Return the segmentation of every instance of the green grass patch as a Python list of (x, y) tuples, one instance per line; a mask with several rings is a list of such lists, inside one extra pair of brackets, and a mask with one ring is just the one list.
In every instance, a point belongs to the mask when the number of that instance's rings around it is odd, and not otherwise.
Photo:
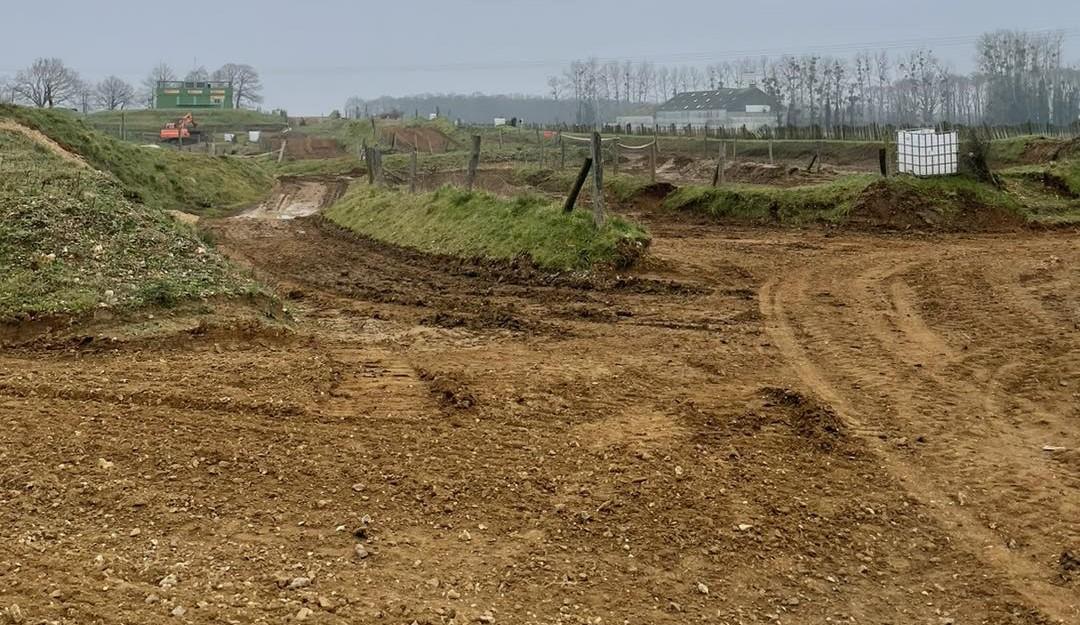
[(80, 315), (103, 306), (115, 311), (150, 305), (168, 306), (187, 299), (249, 293), (257, 289), (252, 282), (236, 274), (222, 257), (206, 246), (191, 228), (178, 223), (163, 210), (132, 202), (125, 187), (109, 174), (90, 170), (64, 159), (21, 133), (0, 129), (0, 268), (0, 321), (52, 315)]
[(431, 253), (464, 257), (509, 260), (525, 256), (542, 268), (560, 270), (585, 270), (602, 267), (625, 268), (641, 257), (651, 240), (643, 227), (617, 217), (610, 218), (602, 229), (595, 228), (590, 214), (580, 211), (567, 214), (546, 198), (529, 195), (507, 201), (484, 192), (470, 192), (446, 186), (432, 193), (414, 194), (355, 185), (345, 197), (324, 212), (326, 217), (344, 227), (382, 241)]
[(68, 150), (79, 154), (97, 169), (110, 172), (123, 184), (130, 197), (150, 207), (182, 210), (198, 214), (213, 216), (259, 200), (269, 193), (273, 180), (268, 168), (254, 159), (186, 153), (166, 148), (145, 147), (118, 140), (93, 129), (70, 112), (0, 105), (0, 119), (7, 118), (42, 132)]

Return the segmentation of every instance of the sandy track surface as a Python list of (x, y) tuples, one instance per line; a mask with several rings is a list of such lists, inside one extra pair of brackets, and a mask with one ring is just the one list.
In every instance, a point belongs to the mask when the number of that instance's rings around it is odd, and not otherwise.
[(642, 275), (599, 282), (434, 259), (346, 235), (310, 216), (289, 220), (231, 219), (216, 226), (219, 244), (278, 288), (298, 319), (294, 333), (270, 333), (243, 327), (190, 332), (166, 341), (93, 342), (86, 346), (7, 350), (0, 355), (0, 522), (6, 530), (0, 557), (0, 606), (28, 622), (609, 623), (1080, 623), (1080, 407), (1080, 247), (1071, 233), (911, 239), (654, 223), (656, 262)]

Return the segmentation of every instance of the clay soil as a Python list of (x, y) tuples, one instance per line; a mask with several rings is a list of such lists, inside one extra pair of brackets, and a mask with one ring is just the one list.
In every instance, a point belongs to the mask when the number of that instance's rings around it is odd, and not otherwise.
[(208, 309), (189, 318), (92, 329), (79, 341), (46, 341), (0, 351), (0, 620), (31, 623), (349, 623), (802, 624), (843, 623), (1031, 625), (1080, 622), (1080, 252), (1074, 232), (910, 237), (732, 228), (688, 223), (654, 223), (654, 260), (636, 275), (594, 279), (547, 275), (523, 266), (476, 265), (405, 252), (342, 233), (313, 215), (287, 220), (236, 217), (212, 225), (216, 242), (278, 291), (293, 320), (238, 321)]

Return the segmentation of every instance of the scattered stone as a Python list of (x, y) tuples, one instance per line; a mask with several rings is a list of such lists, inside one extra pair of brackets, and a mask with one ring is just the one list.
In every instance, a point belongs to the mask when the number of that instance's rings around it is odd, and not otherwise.
[(97, 463), (99, 468), (105, 470), (109, 470), (113, 468), (116, 464), (103, 458), (99, 458)]
[(144, 602), (148, 604), (152, 604), (156, 603), (160, 601), (160, 597), (154, 593), (150, 593), (152, 594), (147, 595)]
[(330, 610), (334, 608), (337, 604), (333, 600), (324, 596), (320, 596), (317, 598), (317, 602), (320, 608), (326, 610)]
[(426, 581), (428, 586), (434, 589), (437, 589), (440, 585), (440, 580), (437, 578), (432, 578)]
[(785, 605), (795, 607), (793, 606), (798, 606), (800, 604), (800, 600), (796, 597), (791, 597), (784, 601)]
[(471, 541), (472, 539), (471, 535), (468, 530), (462, 530), (461, 534), (460, 532), (459, 538), (463, 541)]
[(709, 595), (709, 588), (706, 584), (699, 582), (697, 585), (698, 592), (704, 595)]
[(361, 492), (365, 489), (365, 485), (362, 483), (356, 483), (351, 486), (351, 487), (353, 491), (357, 492)]
[(311, 579), (307, 577), (300, 576), (292, 579), (287, 587), (290, 589), (298, 589), (308, 587), (311, 583)]
[(141, 530), (137, 528), (134, 528), (136, 529), (132, 529), (129, 533), (129, 536), (133, 537), (137, 537), (141, 534)]
[(355, 544), (354, 551), (357, 558), (362, 560), (368, 558), (370, 554), (363, 544)]
[(16, 604), (11, 604), (7, 609), (7, 614), (9, 618), (12, 623), (20, 623), (23, 621), (24, 617), (20, 607)]
[(745, 531), (749, 530), (753, 528), (753, 525), (749, 524), (739, 524), (737, 527), (739, 531)]
[(460, 593), (453, 589), (447, 590), (446, 597), (452, 600), (456, 600), (460, 598)]
[(321, 499), (316, 502), (317, 508), (321, 508), (320, 509), (324, 508), (331, 503), (331, 500), (327, 499)]
[(302, 621), (308, 619), (313, 613), (313, 611), (307, 607), (303, 607), (298, 610), (295, 616), (295, 620)]
[(179, 618), (184, 616), (187, 611), (183, 606), (177, 605), (171, 612), (172, 616)]
[(674, 470), (676, 477), (680, 478), (684, 475), (684, 471), (682, 467), (678, 465), (676, 465), (674, 469)]
[(482, 623), (490, 624), (495, 622), (495, 617), (489, 612), (485, 612), (487, 613), (482, 614), (477, 617), (477, 620)]
[(161, 579), (158, 585), (162, 588), (170, 588), (176, 586), (178, 582), (178, 580), (175, 574), (169, 574)]

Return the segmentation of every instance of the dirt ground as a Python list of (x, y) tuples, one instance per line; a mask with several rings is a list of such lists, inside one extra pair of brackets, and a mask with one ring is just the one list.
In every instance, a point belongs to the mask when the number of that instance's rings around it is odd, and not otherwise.
[(45, 343), (0, 351), (0, 499), (0, 619), (29, 623), (209, 623), (804, 624), (843, 623), (1027, 625), (1080, 622), (1080, 252), (1075, 233), (902, 237), (654, 222), (654, 260), (638, 274), (597, 280), (543, 274), (523, 267), (480, 266), (404, 252), (342, 233), (312, 215), (288, 220), (235, 218), (214, 225), (216, 242), (279, 291), (293, 320), (260, 323), (207, 310), (96, 329), (81, 340)]

